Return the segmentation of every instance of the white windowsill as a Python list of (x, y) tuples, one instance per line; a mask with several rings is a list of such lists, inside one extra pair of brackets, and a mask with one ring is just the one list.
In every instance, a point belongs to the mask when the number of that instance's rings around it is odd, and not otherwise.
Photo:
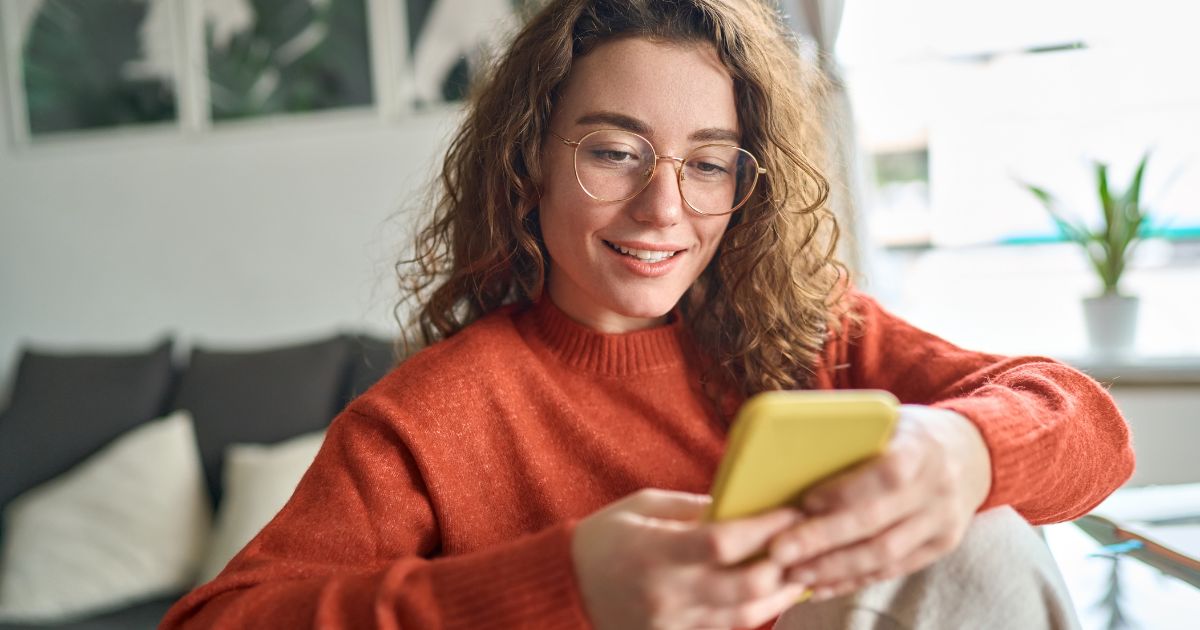
[(1146, 243), (1122, 283), (1127, 293), (1139, 296), (1141, 304), (1135, 346), (1127, 355), (1107, 356), (1089, 349), (1081, 304), (1082, 298), (1096, 293), (1096, 283), (1080, 252), (1071, 244), (944, 249), (878, 255), (863, 286), (895, 313), (919, 327), (965, 348), (1010, 355), (1040, 355), (1058, 358), (1085, 371), (1102, 381), (1124, 384), (1200, 384), (1200, 303), (1200, 263), (1176, 252), (1166, 243)]

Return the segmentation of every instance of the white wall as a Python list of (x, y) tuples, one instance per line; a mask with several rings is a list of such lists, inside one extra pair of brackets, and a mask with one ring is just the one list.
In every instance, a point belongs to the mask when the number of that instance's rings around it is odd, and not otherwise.
[(1133, 444), (1137, 460), (1134, 474), (1128, 485), (1141, 485), (1200, 482), (1200, 467), (1197, 463), (1195, 447), (1200, 441), (1200, 384), (1146, 387), (1128, 386), (1115, 386), (1110, 390), (1130, 425)]
[[(429, 179), (457, 116), (443, 109), (388, 124), (365, 112), (220, 130), (201, 137), (182, 138), (170, 132), (99, 137), (30, 148), (14, 147), (7, 126), (0, 150), (0, 401), (5, 400), (21, 342), (75, 348), (83, 344), (104, 348), (145, 346), (168, 331), (184, 342), (254, 346), (312, 338), (341, 329), (394, 330), (390, 311), (397, 295), (391, 265), (407, 241), (411, 216), (399, 215)], [(7, 103), (0, 103), (0, 120), (8, 121)]]

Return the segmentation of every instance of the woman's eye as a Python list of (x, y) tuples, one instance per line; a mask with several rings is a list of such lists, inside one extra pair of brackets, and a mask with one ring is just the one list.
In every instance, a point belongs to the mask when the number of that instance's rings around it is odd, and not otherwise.
[(717, 163), (700, 161), (691, 162), (690, 166), (698, 172), (702, 174), (711, 176), (728, 174), (728, 170), (722, 165)]
[(613, 163), (620, 163), (632, 161), (636, 156), (629, 152), (617, 150), (595, 149), (590, 152), (594, 158)]

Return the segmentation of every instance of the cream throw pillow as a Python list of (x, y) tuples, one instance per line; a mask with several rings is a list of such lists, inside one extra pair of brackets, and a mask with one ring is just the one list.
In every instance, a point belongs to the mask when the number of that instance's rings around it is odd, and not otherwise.
[(313, 432), (274, 445), (234, 444), (227, 448), (224, 460), (222, 500), (218, 510), (212, 538), (206, 551), (200, 575), (200, 582), (206, 582), (215, 577), (225, 566), (278, 512), (292, 495), (301, 478), (312, 463), (324, 439), (324, 432)]
[(210, 527), (211, 512), (190, 415), (184, 410), (131, 430), (67, 472), (19, 496), (4, 510), (5, 537), (0, 565), (0, 621), (64, 621), (122, 607), (143, 599), (184, 591), (192, 584)]

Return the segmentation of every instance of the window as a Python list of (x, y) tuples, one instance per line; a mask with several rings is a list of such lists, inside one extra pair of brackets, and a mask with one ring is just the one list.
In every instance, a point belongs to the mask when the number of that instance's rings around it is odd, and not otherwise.
[(1051, 355), (1069, 359), (1089, 355), (1080, 298), (1096, 295), (1102, 288), (1077, 245), (1062, 242), (1052, 219), (1020, 182), (1034, 183), (1053, 192), (1073, 214), (1095, 224), (1100, 221), (1092, 161), (1109, 163), (1111, 181), (1123, 190), (1142, 155), (1151, 152), (1141, 194), (1157, 229), (1169, 238), (1142, 242), (1122, 282), (1122, 290), (1141, 299), (1135, 355), (1140, 358), (1197, 356), (1200, 340), (1193, 312), (1200, 307), (1200, 264), (1200, 83), (1191, 80), (1200, 47), (1192, 32), (1200, 19), (1198, 3), (1157, 0), (1129, 3), (1112, 0), (1011, 0), (1000, 4), (945, 0), (847, 0), (836, 53), (853, 107), (869, 190), (864, 207), (867, 230), (877, 248), (863, 283), (902, 316), (963, 346), (1002, 353)]
[(1144, 152), (1152, 152), (1142, 191), (1158, 225), (1175, 238), (1195, 237), (1200, 226), (1200, 181), (1200, 83), (1190, 80), (1200, 48), (1187, 25), (1200, 24), (1200, 5), (1158, 0), (1130, 4), (1107, 0), (1018, 0), (997, 4), (964, 3), (947, 0), (848, 0), (837, 54), (843, 67), (860, 132), (878, 187), (868, 218), (872, 233), (886, 244), (948, 246), (1053, 240), (1058, 237), (1052, 221), (1019, 182), (1028, 181), (1052, 190), (1082, 217), (1099, 221), (1091, 180), (1093, 159), (1112, 164), (1113, 182), (1125, 182)]

